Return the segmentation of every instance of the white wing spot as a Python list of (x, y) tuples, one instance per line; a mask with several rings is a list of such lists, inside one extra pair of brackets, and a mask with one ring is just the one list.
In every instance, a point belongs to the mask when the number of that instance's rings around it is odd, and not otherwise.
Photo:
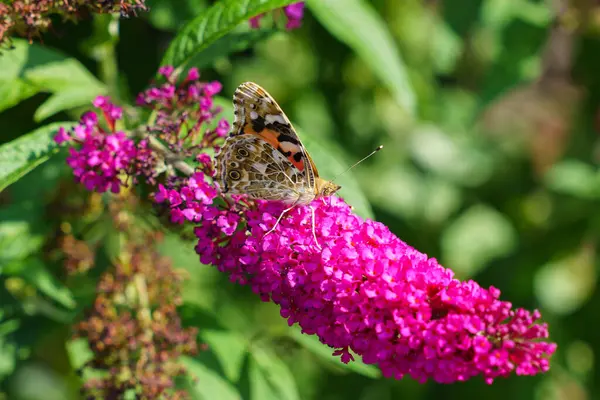
[(260, 163), (255, 163), (251, 166), (253, 166), (253, 168), (263, 175), (266, 174), (267, 166), (266, 164)]
[(250, 116), (251, 119), (254, 120), (258, 118), (258, 113), (255, 111), (251, 111)]
[(275, 123), (273, 122), (278, 122), (282, 124), (287, 124), (287, 123), (281, 114), (267, 114), (265, 117), (266, 122), (270, 124)]

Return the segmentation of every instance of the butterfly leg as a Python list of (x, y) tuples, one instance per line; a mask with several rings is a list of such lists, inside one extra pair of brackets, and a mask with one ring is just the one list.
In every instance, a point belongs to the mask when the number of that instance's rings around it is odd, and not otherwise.
[(312, 230), (313, 237), (316, 245), (319, 250), (322, 250), (322, 248), (319, 243), (316, 236), (316, 232), (315, 215), (315, 211), (312, 205), (309, 205), (309, 206), (311, 210)]
[(264, 234), (263, 238), (265, 237), (274, 231), (280, 222), (283, 217), (288, 211), (292, 210), (295, 206), (295, 204), (290, 207), (282, 211), (275, 224), (269, 231)]

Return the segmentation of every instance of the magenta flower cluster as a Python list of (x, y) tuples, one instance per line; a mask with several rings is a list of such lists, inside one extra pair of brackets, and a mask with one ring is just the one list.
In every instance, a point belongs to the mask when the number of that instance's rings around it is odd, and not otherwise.
[[(199, 82), (198, 70), (191, 70), (179, 84), (171, 66), (159, 70), (166, 82), (151, 88), (138, 96), (138, 105), (152, 109), (155, 119), (145, 130), (166, 144), (176, 155), (192, 156), (196, 167), (186, 171), (187, 176), (168, 174), (157, 187), (154, 200), (169, 208), (172, 222), (194, 224), (197, 239), (196, 250), (202, 263), (213, 265), (237, 283), (250, 286), (262, 299), (279, 305), (281, 314), (290, 325), (298, 323), (304, 333), (317, 335), (321, 342), (331, 347), (344, 363), (353, 361), (356, 354), (364, 363), (377, 365), (386, 377), (400, 379), (407, 375), (421, 382), (431, 379), (441, 383), (461, 382), (480, 375), (488, 382), (511, 374), (534, 375), (548, 370), (550, 358), (557, 346), (545, 340), (548, 336), (547, 325), (540, 322), (540, 312), (513, 308), (509, 302), (499, 300), (500, 290), (483, 288), (473, 281), (462, 282), (454, 278), (452, 272), (400, 240), (382, 224), (356, 216), (342, 199), (334, 197), (314, 201), (315, 233), (322, 250), (315, 245), (310, 207), (299, 206), (288, 212), (273, 232), (268, 234), (285, 206), (274, 202), (250, 201), (243, 197), (221, 198), (212, 178), (214, 171), (209, 153), (217, 150), (230, 125), (224, 120), (214, 123), (219, 109), (214, 107), (212, 98), (222, 87), (216, 82)], [(59, 131), (55, 141), (77, 143), (67, 159), (77, 178), (92, 190), (118, 190), (121, 184), (118, 177), (122, 172), (133, 176), (151, 165), (156, 156), (145, 139), (137, 144), (122, 132), (115, 132), (115, 125), (122, 112), (104, 97), (94, 103), (102, 112), (108, 130), (101, 129), (96, 113), (86, 113), (73, 132)]]
[[(286, 17), (286, 29), (289, 30), (296, 29), (300, 27), (304, 13), (305, 2), (297, 2), (282, 8), (283, 13)], [(260, 27), (260, 23), (261, 19), (266, 15), (264, 14), (259, 14), (249, 20), (250, 25), (253, 29), (257, 29)]]
[(93, 190), (101, 193), (109, 190), (114, 193), (118, 193), (124, 184), (123, 176), (129, 174), (134, 162), (146, 161), (150, 155), (147, 151), (147, 141), (142, 141), (137, 144), (122, 131), (115, 131), (115, 123), (122, 118), (122, 109), (114, 105), (106, 97), (98, 96), (93, 105), (100, 109), (107, 129), (102, 127), (99, 122), (98, 115), (94, 112), (88, 112), (82, 115), (79, 124), (69, 131), (61, 127), (54, 139), (59, 145), (65, 142), (73, 142), (79, 145), (69, 147), (69, 155), (66, 163), (72, 168), (76, 180), (81, 183), (89, 190)]
[[(232, 281), (249, 286), (265, 301), (272, 301), (280, 306), (282, 315), (290, 325), (298, 323), (304, 333), (317, 335), (321, 341), (334, 349), (345, 363), (353, 360), (353, 353), (359, 355), (365, 363), (378, 365), (385, 376), (400, 379), (407, 374), (421, 382), (431, 379), (441, 383), (464, 381), (480, 374), (489, 383), (514, 371), (517, 375), (534, 375), (548, 370), (550, 358), (557, 345), (540, 340), (548, 337), (547, 325), (539, 322), (540, 314), (522, 309), (513, 310), (510, 303), (499, 300), (500, 290), (482, 288), (474, 281), (461, 282), (453, 278), (452, 272), (400, 240), (382, 224), (355, 216), (344, 201), (335, 197), (312, 202), (316, 215), (316, 235), (324, 250), (318, 252), (313, 242), (311, 216), (309, 207), (296, 207), (281, 222), (273, 233), (266, 236), (283, 209), (278, 203), (258, 202), (252, 208), (239, 208), (245, 199), (238, 199), (232, 206), (218, 208), (208, 204), (207, 192), (215, 195), (206, 179), (195, 176), (179, 191), (162, 191), (158, 200), (170, 203), (175, 220), (201, 223), (194, 229), (198, 240), (196, 250), (203, 264), (211, 264), (229, 275)], [(240, 224), (239, 209), (245, 209), (244, 224)]]
[[(157, 168), (157, 160), (165, 155), (157, 155), (150, 145), (150, 137), (160, 141), (177, 158), (187, 158), (197, 154), (199, 148), (215, 147), (217, 141), (226, 136), (230, 124), (224, 119), (219, 120), (214, 126), (211, 125), (221, 109), (215, 106), (213, 98), (223, 88), (219, 82), (201, 82), (199, 71), (195, 67), (189, 70), (185, 79), (178, 83), (178, 75), (170, 65), (159, 69), (159, 74), (166, 80), (137, 95), (138, 107), (151, 109), (154, 113), (154, 119), (143, 130), (145, 137), (138, 141), (116, 128), (117, 123), (122, 122), (123, 109), (113, 104), (107, 97), (99, 96), (92, 102), (102, 117), (101, 124), (97, 112), (87, 112), (82, 116), (78, 125), (71, 132), (61, 127), (53, 140), (60, 144), (67, 142), (71, 144), (66, 162), (73, 170), (76, 180), (84, 185), (87, 189), (102, 192), (109, 190), (117, 194), (130, 177), (134, 184), (140, 176), (151, 185), (155, 185), (157, 176), (162, 172)], [(201, 170), (210, 175), (212, 174), (210, 158), (201, 155), (196, 158)], [(179, 180), (171, 179), (174, 184), (180, 185)]]
[(214, 104), (214, 98), (222, 89), (221, 83), (217, 81), (207, 82), (200, 81), (200, 75), (197, 68), (191, 68), (182, 82), (178, 83), (178, 75), (172, 66), (164, 66), (159, 69), (159, 75), (166, 79), (162, 84), (158, 84), (141, 93), (137, 97), (137, 106), (152, 109), (155, 114), (155, 119), (149, 129), (150, 133), (154, 134), (164, 140), (171, 150), (181, 155), (188, 156), (198, 153), (198, 149), (214, 145), (214, 141), (220, 138), (225, 137), (229, 129), (229, 123), (224, 119), (219, 120), (213, 128), (208, 127), (222, 110)]

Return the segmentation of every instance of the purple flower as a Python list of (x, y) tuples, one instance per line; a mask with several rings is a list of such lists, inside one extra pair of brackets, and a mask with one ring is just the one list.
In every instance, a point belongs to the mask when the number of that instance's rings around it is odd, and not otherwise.
[(197, 152), (192, 153), (189, 149), (195, 149), (207, 147), (214, 147), (214, 140), (222, 137), (223, 124), (227, 124), (226, 120), (220, 120), (215, 129), (208, 129), (207, 125), (211, 123), (221, 111), (220, 107), (215, 107), (213, 97), (222, 90), (222, 85), (219, 81), (207, 82), (199, 82), (200, 74), (196, 67), (189, 70), (185, 79), (178, 83), (178, 76), (171, 67), (161, 67), (163, 74), (168, 74), (169, 78), (167, 82), (153, 86), (137, 96), (137, 104), (142, 107), (152, 109), (156, 116), (154, 123), (149, 128), (151, 134), (158, 136), (169, 144), (170, 150), (185, 158), (195, 156)]
[(279, 204), (260, 201), (243, 212), (245, 224), (240, 224), (238, 203), (224, 209), (199, 202), (193, 221), (202, 223), (194, 229), (198, 240), (196, 248), (202, 263), (215, 265), (220, 271), (227, 273), (232, 281), (247, 285), (265, 301), (272, 301), (280, 306), (280, 312), (290, 325), (298, 323), (304, 333), (316, 335), (346, 362), (353, 360), (352, 352), (359, 355), (365, 363), (378, 365), (385, 376), (400, 379), (407, 374), (420, 382), (432, 379), (443, 384), (483, 376), (487, 383), (514, 372), (518, 375), (534, 375), (548, 370), (550, 358), (557, 345), (539, 340), (548, 337), (547, 325), (539, 322), (540, 314), (522, 309), (513, 310), (510, 303), (499, 300), (500, 291), (494, 288), (483, 289), (474, 281), (461, 282), (454, 278), (452, 272), (400, 240), (382, 224), (356, 216), (342, 199), (334, 197), (313, 202), (316, 218), (316, 235), (323, 249), (319, 252), (313, 242), (311, 215), (309, 207), (295, 207), (280, 223), (274, 232), (266, 236), (283, 209)]
[(301, 22), (303, 17), (305, 2), (298, 2), (284, 7), (284, 12), (287, 17), (286, 29), (290, 30), (299, 28), (301, 26)]
[[(139, 150), (145, 148), (145, 144), (138, 148), (134, 141), (126, 136), (125, 132), (106, 132), (100, 127), (97, 115), (93, 112), (87, 112), (82, 115), (79, 125), (73, 128), (72, 133), (67, 132), (64, 128), (60, 128), (54, 139), (59, 145), (66, 141), (73, 142), (69, 150), (69, 155), (66, 160), (68, 165), (72, 168), (76, 180), (81, 183), (89, 190), (93, 190), (101, 193), (109, 190), (114, 193), (118, 193), (123, 185), (121, 176), (129, 173), (134, 161), (143, 154)], [(122, 117), (122, 110), (110, 102), (107, 97), (98, 96), (92, 104), (101, 109), (109, 128), (113, 129), (115, 122)]]

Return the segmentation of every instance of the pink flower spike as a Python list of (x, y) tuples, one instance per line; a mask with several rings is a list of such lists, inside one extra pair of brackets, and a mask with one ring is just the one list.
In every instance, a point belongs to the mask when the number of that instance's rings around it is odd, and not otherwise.
[(298, 206), (288, 212), (273, 232), (266, 236), (283, 209), (283, 204), (260, 201), (243, 213), (245, 224), (237, 223), (240, 207), (223, 209), (204, 203), (202, 228), (195, 231), (198, 241), (196, 249), (203, 263), (213, 264), (234, 281), (249, 285), (264, 300), (269, 300), (279, 305), (281, 315), (288, 319), (288, 324), (298, 323), (304, 332), (318, 335), (320, 341), (330, 346), (343, 362), (351, 362), (355, 353), (366, 363), (378, 365), (385, 376), (400, 378), (407, 375), (422, 383), (430, 379), (440, 383), (464, 381), (480, 375), (487, 380), (505, 377), (512, 373), (519, 375), (533, 375), (545, 372), (556, 345), (541, 341), (548, 336), (547, 326), (538, 322), (539, 314), (520, 309), (513, 310), (510, 303), (499, 300), (499, 292), (496, 288), (484, 289), (472, 281), (462, 282), (454, 279), (451, 272), (397, 238), (383, 224), (359, 218), (343, 200), (333, 197), (314, 201), (312, 205), (316, 218), (316, 233), (323, 250), (317, 250), (312, 238), (310, 207)]

